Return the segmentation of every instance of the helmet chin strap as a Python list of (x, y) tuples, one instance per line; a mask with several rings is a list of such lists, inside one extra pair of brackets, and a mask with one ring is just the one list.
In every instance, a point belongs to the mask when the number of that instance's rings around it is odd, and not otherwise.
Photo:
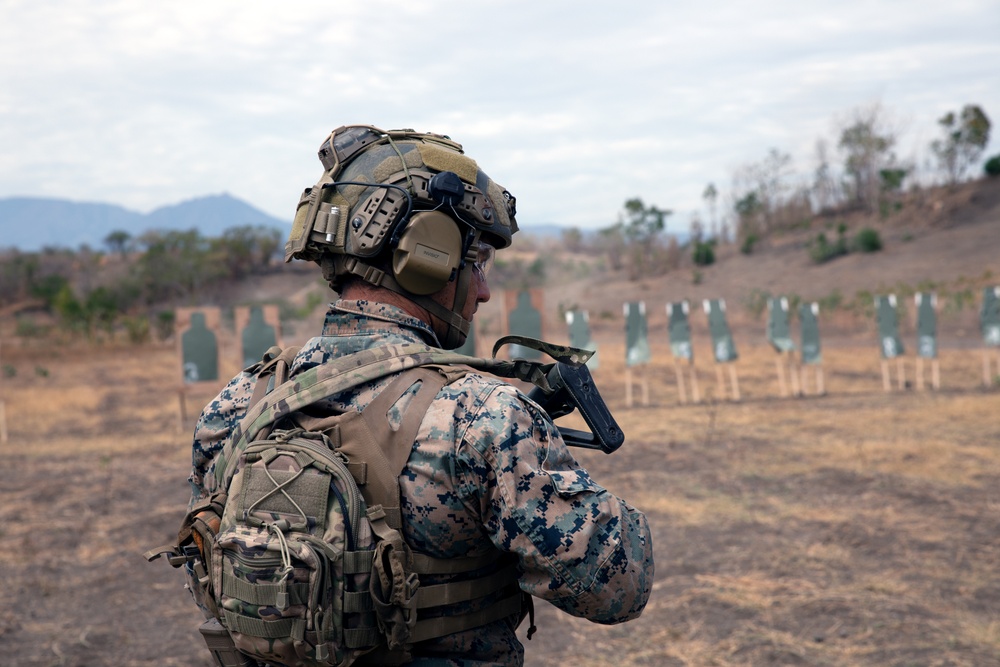
[(384, 276), (389, 280), (382, 284), (390, 282), (394, 285), (389, 288), (405, 296), (443, 322), (446, 327), (444, 338), (439, 341), (444, 349), (455, 349), (461, 346), (467, 338), (471, 329), (472, 322), (463, 318), (461, 314), (466, 302), (472, 281), (472, 276), (478, 256), (478, 244), (480, 233), (474, 232), (466, 241), (464, 260), (455, 277), (456, 284), (452, 304), (450, 309), (427, 296), (414, 295), (402, 289), (390, 275)]
[[(448, 328), (442, 346), (446, 349), (454, 349), (460, 347), (466, 340), (471, 329), (471, 321), (465, 319), (460, 315), (466, 302), (472, 278), (472, 274), (475, 269), (473, 262), (466, 262), (464, 267), (458, 271), (457, 282), (454, 297), (454, 301), (448, 317), (443, 317), (438, 313), (438, 317), (444, 321)], [(432, 300), (435, 306), (441, 306)], [(446, 309), (440, 308), (441, 312)]]
[[(392, 274), (367, 264), (354, 257), (341, 256), (321, 265), (328, 281), (336, 275), (345, 272), (358, 276), (370, 284), (390, 290), (405, 297), (443, 322), (447, 326), (444, 339), (439, 341), (444, 349), (454, 349), (460, 347), (465, 341), (471, 329), (471, 321), (463, 318), (461, 312), (466, 301), (472, 280), (475, 258), (469, 259), (467, 256), (463, 267), (457, 271), (456, 286), (453, 302), (450, 309), (428, 296), (416, 295), (404, 289), (395, 279)], [(476, 247), (474, 242), (471, 247)]]

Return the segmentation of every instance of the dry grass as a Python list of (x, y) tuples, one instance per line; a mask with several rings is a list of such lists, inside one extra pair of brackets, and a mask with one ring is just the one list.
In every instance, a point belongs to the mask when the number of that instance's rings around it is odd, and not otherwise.
[[(528, 665), (977, 665), (1000, 665), (1000, 512), (1000, 393), (982, 390), (978, 350), (944, 350), (941, 392), (883, 391), (876, 349), (832, 346), (824, 353), (828, 394), (821, 397), (779, 398), (772, 351), (764, 347), (740, 349), (741, 402), (717, 400), (714, 368), (699, 358), (700, 385), (710, 398), (698, 405), (679, 405), (667, 349), (653, 345), (654, 363), (642, 373), (649, 384), (651, 405), (626, 407), (622, 348), (611, 342), (601, 344), (602, 364), (595, 376), (629, 440), (614, 456), (580, 450), (578, 457), (599, 481), (646, 512), (654, 530), (656, 581), (649, 605), (640, 620), (617, 627), (596, 626), (539, 604), (538, 634), (527, 646)], [(169, 540), (186, 498), (187, 432), (179, 430), (174, 351), (164, 348), (50, 352), (29, 348), (12, 355), (5, 347), (5, 358), (18, 372), (1, 386), (11, 435), (0, 471), (0, 538), (8, 548), (0, 554), (0, 577), (5, 583), (0, 635), (7, 665), (207, 665), (196, 631), (197, 616), (174, 570), (140, 560), (141, 551)], [(209, 396), (191, 396), (189, 405), (201, 405)]]
[[(559, 664), (558, 652), (569, 653), (576, 664), (661, 665), (987, 665), (1000, 664), (1000, 587), (994, 582), (1000, 555), (996, 541), (1000, 470), (999, 394), (981, 390), (980, 351), (948, 350), (942, 356), (942, 391), (883, 391), (877, 350), (853, 347), (826, 351), (827, 396), (780, 399), (772, 350), (749, 348), (737, 363), (743, 401), (708, 400), (698, 405), (679, 405), (672, 365), (654, 362), (644, 373), (650, 385), (651, 406), (624, 407), (624, 371), (607, 362), (596, 374), (630, 440), (613, 458), (584, 452), (579, 456), (598, 478), (646, 512), (653, 524), (657, 558), (657, 586), (642, 619), (623, 628), (597, 628), (583, 621), (559, 619), (567, 635), (536, 664)], [(700, 367), (702, 388), (715, 389), (714, 367)], [(624, 356), (609, 344), (601, 348), (606, 361)], [(654, 349), (654, 359), (668, 359), (668, 352)]]

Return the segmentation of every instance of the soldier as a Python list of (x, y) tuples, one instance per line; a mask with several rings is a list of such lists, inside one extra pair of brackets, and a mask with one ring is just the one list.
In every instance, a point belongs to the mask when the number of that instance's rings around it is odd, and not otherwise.
[[(501, 554), (492, 568), (512, 564), (511, 586), (577, 616), (607, 625), (638, 618), (648, 599), (653, 581), (652, 543), (646, 516), (596, 483), (572, 456), (548, 414), (514, 386), (491, 376), (471, 373), (441, 388), (422, 417), (408, 461), (399, 477), (403, 535), (413, 552), (445, 560)], [(303, 194), (286, 248), (286, 258), (316, 261), (340, 298), (330, 306), (321, 335), (307, 342), (290, 365), (291, 376), (341, 355), (388, 344), (419, 342), (451, 350), (463, 344), (478, 306), (491, 298), (487, 278), (496, 250), (508, 247), (516, 229), (514, 196), (492, 181), (449, 137), (403, 130), (387, 132), (368, 126), (344, 126), (334, 131), (319, 150), (325, 171), (318, 184)], [(412, 645), (409, 664), (522, 665), (523, 648), (514, 631), (528, 610), (524, 603), (501, 619)], [(201, 414), (193, 442), (192, 505), (215, 491), (214, 460), (244, 413), (254, 389), (254, 376), (246, 371), (232, 380)], [(361, 410), (393, 382), (390, 376), (327, 398), (323, 408), (336, 411)], [(392, 430), (399, 428), (410, 394), (405, 393), (385, 415)]]

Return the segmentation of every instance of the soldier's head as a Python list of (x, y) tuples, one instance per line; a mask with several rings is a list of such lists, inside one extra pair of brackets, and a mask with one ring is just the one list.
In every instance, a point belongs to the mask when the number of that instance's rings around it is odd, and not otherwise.
[(464, 155), (461, 145), (445, 136), (408, 130), (382, 130), (369, 126), (343, 126), (333, 131), (320, 146), (319, 157), (324, 169), (320, 180), (302, 194), (285, 251), (285, 260), (302, 259), (318, 262), (333, 290), (340, 291), (352, 281), (361, 281), (398, 293), (434, 315), (444, 347), (459, 347), (467, 336), (478, 290), (485, 289), (485, 275), (496, 249), (508, 247), (517, 228), (515, 198), (481, 171), (475, 161)]

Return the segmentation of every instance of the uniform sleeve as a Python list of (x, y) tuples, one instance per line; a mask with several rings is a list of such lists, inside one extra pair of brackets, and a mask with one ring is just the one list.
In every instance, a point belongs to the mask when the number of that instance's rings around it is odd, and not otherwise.
[(480, 487), (480, 510), (489, 537), (500, 550), (518, 555), (522, 571), (521, 588), (571, 614), (605, 624), (621, 623), (639, 616), (650, 595), (654, 571), (650, 530), (645, 515), (595, 482), (574, 459), (549, 417), (536, 405), (513, 387), (502, 385), (493, 390), (471, 422), (462, 443), (471, 452), (470, 481)]
[(210, 495), (215, 489), (213, 462), (233, 430), (245, 413), (253, 391), (255, 379), (252, 374), (244, 372), (232, 379), (203, 410), (195, 426), (192, 449), (192, 470), (189, 480), (192, 491), (190, 506)]

